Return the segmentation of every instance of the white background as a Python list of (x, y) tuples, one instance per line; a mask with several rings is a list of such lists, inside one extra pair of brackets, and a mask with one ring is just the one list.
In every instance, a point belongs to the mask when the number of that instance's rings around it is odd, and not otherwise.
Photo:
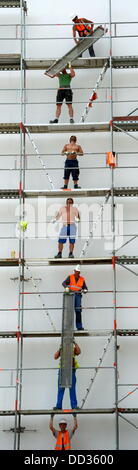
[[(75, 45), (72, 38), (70, 16), (74, 8), (74, 2), (54, 1), (49, 2), (33, 0), (28, 1), (27, 26), (27, 38), (26, 57), (36, 59), (59, 58)], [(23, 369), (28, 369), (23, 372), (22, 409), (50, 409), (56, 404), (57, 380), (57, 370), (41, 370), (43, 368), (57, 367), (53, 357), (60, 344), (59, 339), (24, 339)], [(106, 152), (110, 150), (110, 137), (109, 133), (77, 134), (77, 139), (84, 150), (84, 157), (80, 157), (80, 185), (85, 188), (104, 187), (111, 188), (111, 169), (105, 168)], [(48, 123), (55, 115), (55, 102), (58, 79), (51, 79), (45, 76), (43, 71), (27, 71), (27, 108), (26, 119), (28, 123)], [(72, 449), (115, 449), (115, 415), (80, 415), (78, 419), (78, 430), (72, 440)], [(33, 275), (40, 290), (46, 292), (57, 292), (54, 294), (44, 294), (43, 299), (47, 307), (52, 308), (50, 314), (58, 330), (61, 328), (62, 281), (73, 271), (72, 267), (32, 267), (25, 277)], [(113, 338), (102, 365), (111, 368), (100, 370), (85, 405), (86, 408), (113, 408), (115, 399), (114, 378), (114, 341)], [(83, 320), (85, 329), (113, 329), (113, 293), (89, 293), (83, 300)], [(113, 70), (113, 86), (122, 88), (115, 88), (113, 95), (113, 115), (127, 115), (137, 107), (137, 69)], [(17, 308), (18, 296), (18, 280), (11, 279), (18, 276), (18, 268), (0, 268), (1, 309), (0, 314), (1, 331), (17, 330), (17, 312), (7, 311), (11, 308)], [(78, 342), (82, 351), (79, 361), (80, 367), (77, 373), (77, 398), (80, 407), (94, 371), (80, 368), (97, 366), (107, 338), (79, 338)], [(43, 134), (34, 137), (40, 153), (46, 154), (43, 158), (55, 187), (59, 189), (63, 182), (63, 158), (60, 153), (70, 134), (49, 135)], [(12, 135), (1, 135), (0, 182), (0, 189), (19, 188), (19, 169), (20, 137)], [(0, 94), (1, 110), (1, 122), (20, 122), (20, 71), (2, 71), (1, 76)], [(21, 449), (53, 449), (55, 443), (48, 426), (50, 419), (46, 416), (27, 416), (22, 418), (21, 424), (27, 429), (21, 436)], [(13, 247), (18, 257), (18, 239), (14, 239), (16, 231), (18, 205), (17, 201), (1, 201), (0, 208), (1, 231), (0, 257), (8, 258)], [(119, 368), (119, 384), (138, 384), (137, 361), (137, 338), (118, 337), (118, 343), (120, 347), (118, 354)], [(101, 70), (86, 70), (76, 70), (76, 77), (72, 80), (74, 116), (75, 122), (79, 122), (83, 111)], [(19, 37), (20, 9), (1, 9), (1, 52), (7, 54), (20, 53), (20, 42), (15, 35)], [(25, 294), (24, 299), (24, 327), (24, 331), (49, 331), (51, 327), (44, 312), (37, 310), (42, 304), (35, 294)], [(15, 374), (10, 371), (16, 367), (17, 344), (15, 339), (1, 339), (0, 345), (1, 357), (0, 368), (9, 370), (0, 372), (0, 387), (15, 385)], [(137, 277), (118, 265), (117, 270), (117, 289), (127, 293), (117, 293), (117, 305), (124, 307), (137, 307), (137, 293), (128, 292), (137, 289)], [(90, 291), (105, 290), (113, 291), (113, 269), (109, 266), (84, 266), (82, 272)], [(75, 11), (80, 17), (84, 16), (101, 25), (109, 22), (109, 0), (99, 0), (94, 4), (89, 0), (85, 2), (75, 0)], [(36, 156), (27, 156), (33, 152), (30, 142), (26, 141), (27, 166), (26, 177), (26, 189), (49, 189), (49, 184)], [(110, 74), (108, 69), (101, 86), (107, 88), (98, 91), (98, 98), (88, 116), (88, 122), (110, 121), (110, 103), (106, 103), (110, 94)], [(122, 133), (114, 135), (114, 149), (119, 153), (119, 166), (137, 166), (137, 148), (137, 141)], [(56, 239), (25, 239), (25, 257), (30, 258), (42, 258), (53, 257), (57, 250), (57, 236)], [(120, 198), (115, 202), (123, 204), (124, 219), (131, 222), (124, 222), (124, 243), (137, 232), (137, 208), (137, 201), (129, 198)], [(112, 22), (136, 21), (137, 1), (112, 1)], [(131, 426), (120, 418), (120, 449), (137, 449), (137, 431)], [(138, 38), (113, 38), (113, 55), (137, 55)], [(117, 308), (117, 328), (138, 328), (137, 308)], [(1, 416), (0, 425), (1, 434), (0, 449), (13, 449), (13, 434), (8, 431), (14, 424), (14, 418)], [(137, 186), (137, 169), (120, 168), (115, 170), (115, 186)], [(88, 257), (111, 256), (111, 247), (102, 238), (94, 240), (87, 252)], [(15, 388), (0, 388), (0, 397), (1, 409), (14, 409)], [(109, 56), (109, 33), (94, 45), (96, 56), (101, 57)], [(32, 219), (37, 222), (38, 210), (37, 201), (29, 200), (30, 207), (26, 214), (30, 230)], [(137, 25), (117, 25), (117, 35), (138, 35)], [(119, 255), (137, 255), (137, 238), (119, 251)], [(120, 403), (122, 407), (137, 407), (137, 391)], [(75, 197), (75, 205), (101, 203), (103, 199), (93, 200)], [(125, 386), (119, 387), (119, 398), (124, 397), (133, 387)], [(64, 103), (60, 123), (69, 122), (68, 112)], [(74, 253), (79, 256), (84, 240), (78, 238)], [(25, 292), (35, 291), (31, 281), (25, 283)], [(48, 219), (48, 209), (55, 201), (48, 199), (44, 219)], [(66, 390), (64, 401), (65, 409), (70, 407), (68, 393)], [(134, 424), (138, 425), (137, 414), (128, 416)], [(64, 256), (68, 256), (68, 245), (64, 250)], [(72, 423), (72, 418), (68, 417), (69, 427)], [(90, 57), (87, 50), (83, 57)], [(55, 419), (56, 428), (59, 420)], [(53, 23), (56, 26), (45, 26)], [(94, 165), (99, 169), (91, 169)], [(65, 202), (58, 199), (57, 203)], [(30, 26), (37, 24), (41, 26)], [(40, 370), (30, 370), (36, 368)]]

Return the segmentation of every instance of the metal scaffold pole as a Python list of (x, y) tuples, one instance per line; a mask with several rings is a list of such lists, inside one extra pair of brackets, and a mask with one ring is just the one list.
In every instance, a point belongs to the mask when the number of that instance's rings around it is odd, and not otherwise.
[[(24, 68), (23, 63), (26, 56), (26, 32), (25, 23), (26, 11), (23, 7), (23, 0), (22, 0), (20, 5), (21, 9), (21, 49), (20, 82), (20, 110), (21, 122), (25, 123), (26, 115), (26, 71)], [(25, 143), (26, 136), (20, 128), (20, 221), (24, 220), (25, 214), (25, 199), (24, 195), (25, 183), (25, 151), (26, 141)], [(21, 293), (24, 289), (24, 265), (23, 263), (20, 264), (19, 281), (19, 299), (21, 312), (20, 319), (20, 332), (23, 333), (24, 315), (24, 297)], [(19, 388), (18, 399), (19, 409), (21, 409), (22, 401), (22, 378), (23, 356), (23, 338), (20, 334), (19, 349), (20, 354), (19, 357)], [(22, 232), (20, 227), (20, 260), (24, 259), (25, 253), (25, 243), (24, 232)], [(18, 451), (20, 449), (21, 427), (21, 417), (19, 414), (18, 419), (18, 434), (16, 428), (17, 438), (17, 442), (16, 447)]]
[[(112, 248), (113, 262), (112, 264), (113, 268), (113, 297), (114, 319), (114, 355), (115, 377), (115, 395), (116, 417), (116, 449), (119, 449), (119, 431), (118, 408), (118, 374), (117, 351), (117, 327), (116, 316), (117, 312), (116, 307), (116, 274), (115, 251), (115, 213), (114, 190), (114, 169), (112, 166), (111, 171), (111, 222), (112, 230), (113, 244)], [(109, 55), (110, 71), (110, 145), (112, 153), (114, 149), (113, 146), (114, 145), (113, 138), (113, 124), (112, 126), (113, 118), (113, 82), (112, 59), (112, 0), (109, 0), (109, 21), (110, 27), (109, 25), (110, 51)]]

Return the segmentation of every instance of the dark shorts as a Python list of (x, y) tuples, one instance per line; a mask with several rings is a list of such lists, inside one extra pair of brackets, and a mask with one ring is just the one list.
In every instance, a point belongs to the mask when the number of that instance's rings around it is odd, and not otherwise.
[(59, 236), (58, 243), (64, 243), (62, 244), (66, 243), (67, 239), (68, 236), (69, 238), (69, 242), (72, 244), (76, 243), (75, 242), (76, 230), (76, 226), (73, 222), (73, 224), (63, 225), (63, 227), (61, 229)]
[(58, 89), (56, 100), (56, 103), (59, 104), (63, 103), (64, 98), (65, 99), (67, 104), (70, 103), (72, 103), (73, 93), (71, 88), (65, 88), (63, 89)]
[(77, 181), (79, 178), (79, 169), (78, 160), (76, 159), (72, 160), (68, 159), (67, 158), (65, 162), (64, 173), (64, 179), (69, 179), (71, 173), (73, 181)]

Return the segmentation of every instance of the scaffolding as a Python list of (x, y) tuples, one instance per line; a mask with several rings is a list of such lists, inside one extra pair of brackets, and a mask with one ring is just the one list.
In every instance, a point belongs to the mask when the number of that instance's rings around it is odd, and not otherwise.
[[(110, 76), (110, 115), (108, 121), (102, 122), (77, 123), (70, 125), (66, 123), (57, 125), (43, 124), (31, 124), (26, 122), (26, 70), (44, 70), (53, 67), (54, 63), (52, 59), (39, 60), (26, 58), (26, 23), (27, 3), (23, 0), (2, 0), (0, 4), (0, 8), (20, 8), (21, 23), (20, 54), (0, 54), (0, 70), (17, 70), (20, 74), (20, 122), (10, 123), (0, 123), (0, 135), (20, 134), (19, 187), (14, 189), (0, 189), (0, 199), (12, 201), (19, 199), (19, 223), (25, 220), (25, 201), (34, 198), (42, 197), (53, 198), (64, 198), (66, 193), (61, 190), (55, 189), (42, 158), (33, 139), (31, 134), (49, 134), (53, 137), (54, 133), (74, 132), (90, 133), (99, 132), (107, 132), (110, 136), (110, 151), (114, 152), (114, 133), (120, 132), (131, 135), (133, 139), (138, 140), (130, 133), (138, 131), (138, 115), (114, 116), (113, 107), (113, 69), (138, 68), (138, 56), (116, 57), (112, 55), (112, 33), (111, 0), (109, 0), (109, 30), (110, 52), (109, 57), (88, 59), (73, 59), (72, 66), (76, 69), (102, 69), (104, 74), (108, 69)], [(124, 414), (138, 414), (138, 408), (120, 408), (120, 400), (118, 394), (119, 385), (118, 376), (118, 337), (138, 337), (138, 328), (119, 329), (117, 325), (117, 310), (128, 307), (118, 306), (117, 299), (117, 266), (122, 267), (135, 275), (138, 275), (133, 269), (138, 263), (138, 256), (122, 256), (117, 254), (120, 249), (116, 250), (115, 215), (115, 197), (138, 197), (138, 187), (119, 187), (115, 186), (114, 168), (111, 168), (111, 183), (109, 188), (86, 188), (68, 191), (67, 195), (85, 198), (104, 198), (111, 201), (113, 243), (111, 255), (106, 257), (84, 257), (88, 244), (86, 239), (85, 252), (73, 260), (68, 259), (38, 258), (25, 258), (25, 236), (20, 227), (19, 234), (19, 256), (15, 258), (0, 258), (0, 267), (18, 267), (18, 307), (9, 309), (17, 312), (18, 318), (17, 331), (0, 331), (0, 340), (12, 338), (17, 341), (17, 346), (15, 392), (15, 410), (0, 410), (0, 416), (14, 416), (14, 450), (19, 450), (21, 445), (22, 421), (22, 416), (31, 415), (42, 415), (61, 414), (62, 410), (37, 409), (26, 410), (22, 409), (23, 350), (24, 338), (61, 338), (61, 331), (56, 331), (54, 325), (43, 299), (40, 310), (46, 312), (54, 331), (24, 331), (24, 313), (26, 309), (24, 305), (25, 291), (25, 271), (32, 266), (56, 266), (58, 270), (62, 265), (71, 266), (77, 263), (84, 265), (111, 266), (113, 275), (113, 290), (111, 291), (113, 299), (114, 321), (112, 330), (96, 330), (75, 332), (75, 337), (85, 338), (89, 337), (108, 336), (107, 345), (114, 340), (114, 365), (115, 402), (113, 407), (105, 408), (81, 408), (75, 411), (79, 414), (114, 414), (116, 418), (116, 449), (120, 449), (119, 436), (119, 417), (138, 429), (131, 421), (124, 417)], [(25, 179), (26, 175), (26, 145), (27, 135), (30, 141), (51, 186), (51, 189), (41, 190), (26, 189)], [(92, 384), (101, 368), (101, 363), (107, 349), (105, 346), (98, 364), (94, 369), (94, 374), (82, 404), (84, 404)], [(40, 301), (42, 293), (37, 290), (37, 285), (33, 284)], [(137, 383), (136, 388), (123, 397), (122, 400), (137, 389)], [(71, 414), (73, 410), (66, 410), (66, 414)], [(93, 236), (93, 231), (90, 231), (90, 236)], [(100, 308), (93, 305), (93, 309)], [(32, 275), (30, 280), (34, 281)], [(132, 384), (125, 384), (131, 387)], [(131, 242), (132, 238), (127, 243)]]

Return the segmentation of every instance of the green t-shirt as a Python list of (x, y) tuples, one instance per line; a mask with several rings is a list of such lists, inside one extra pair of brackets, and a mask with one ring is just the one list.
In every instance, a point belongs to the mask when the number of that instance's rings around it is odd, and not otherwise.
[(61, 73), (59, 77), (59, 87), (62, 88), (66, 87), (70, 87), (70, 83), (72, 78), (69, 73), (63, 74)]

